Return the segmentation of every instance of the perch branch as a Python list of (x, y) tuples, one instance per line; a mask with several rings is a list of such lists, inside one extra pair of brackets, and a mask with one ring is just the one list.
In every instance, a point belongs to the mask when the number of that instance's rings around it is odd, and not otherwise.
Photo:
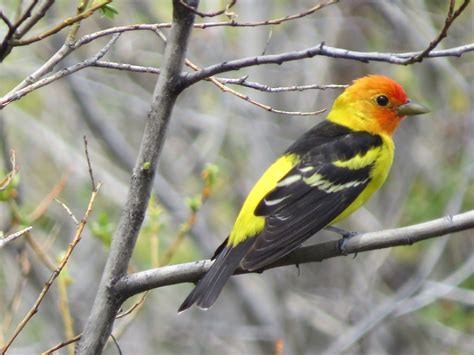
[[(403, 245), (409, 245), (427, 239), (474, 228), (474, 210), (467, 212), (430, 221), (406, 227), (361, 234), (348, 240), (345, 249), (348, 254), (353, 254), (373, 250)], [(163, 267), (139, 272), (125, 276), (115, 284), (116, 293), (129, 297), (138, 293), (155, 288), (187, 282), (196, 282), (207, 272), (212, 264), (211, 260), (203, 260), (194, 262)], [(300, 264), (319, 261), (342, 255), (338, 239), (299, 248), (280, 260), (264, 268), (269, 269), (283, 266)], [(235, 274), (247, 273), (246, 271), (239, 269)]]

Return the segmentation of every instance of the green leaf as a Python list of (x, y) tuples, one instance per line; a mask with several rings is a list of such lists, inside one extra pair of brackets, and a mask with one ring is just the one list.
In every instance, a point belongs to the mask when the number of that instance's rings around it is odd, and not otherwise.
[(199, 210), (202, 205), (202, 199), (200, 195), (198, 195), (191, 198), (186, 199), (186, 203), (189, 209), (191, 209), (191, 211), (195, 213)]
[(106, 4), (99, 8), (101, 15), (109, 19), (113, 19), (115, 16), (119, 14), (117, 8), (110, 4)]
[(105, 247), (109, 247), (111, 243), (114, 227), (110, 221), (107, 213), (101, 212), (96, 220), (93, 221), (90, 226), (90, 229), (93, 236), (101, 241)]
[(202, 175), (206, 180), (210, 187), (214, 187), (216, 183), (219, 173), (219, 168), (218, 166), (214, 164), (208, 163), (203, 171)]

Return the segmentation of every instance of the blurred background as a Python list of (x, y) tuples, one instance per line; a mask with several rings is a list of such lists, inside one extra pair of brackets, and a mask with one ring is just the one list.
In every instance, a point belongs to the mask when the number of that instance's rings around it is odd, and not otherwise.
[[(438, 238), (413, 245), (362, 253), (355, 257), (339, 257), (319, 263), (270, 270), (263, 274), (233, 277), (212, 309), (206, 312), (194, 309), (179, 315), (175, 312), (193, 285), (183, 284), (150, 291), (142, 307), (115, 322), (116, 337), (124, 354), (307, 354), (328, 353), (367, 354), (468, 354), (474, 350), (474, 260), (472, 230), (454, 236)], [(0, 345), (7, 339), (33, 303), (50, 273), (47, 259), (55, 265), (74, 235), (75, 224), (60, 205), (46, 197), (54, 193), (80, 219), (86, 208), (91, 188), (82, 136), (87, 136), (95, 179), (104, 182), (94, 212), (65, 272), (51, 289), (39, 311), (12, 346), (10, 354), (37, 354), (81, 331), (86, 320), (103, 270), (109, 242), (126, 196), (131, 170), (139, 147), (156, 75), (90, 67), (57, 81), (8, 106), (0, 112), (3, 171), (7, 172), (9, 149), (15, 149), (20, 170), (14, 186), (4, 193), (0, 205), (0, 231), (18, 230), (18, 224), (33, 225), (30, 241), (23, 237), (0, 251)], [(243, 199), (265, 168), (301, 134), (324, 118), (324, 114), (305, 117), (270, 113), (202, 81), (185, 91), (177, 102), (159, 166), (159, 176), (130, 270), (142, 270), (168, 262), (178, 263), (208, 258), (229, 232)], [(248, 80), (276, 87), (315, 84), (347, 84), (364, 74), (384, 74), (401, 82), (410, 97), (431, 108), (431, 114), (406, 120), (397, 131), (395, 163), (386, 185), (370, 202), (340, 226), (354, 231), (373, 231), (421, 222), (474, 208), (474, 159), (473, 56), (469, 53), (459, 58), (428, 59), (409, 67), (319, 57), (280, 65), (259, 66), (222, 75), (235, 78), (248, 75)], [(320, 44), (360, 51), (409, 52), (424, 49), (444, 25), (448, 0), (353, 0), (331, 5), (312, 15), (276, 26), (248, 28), (220, 27), (194, 30), (187, 57), (200, 67), (243, 57), (299, 50)], [(35, 44), (15, 49), (0, 66), (0, 88), (3, 96), (46, 61), (63, 45), (67, 30)], [(170, 22), (171, 1), (113, 1), (118, 13), (112, 20), (97, 14), (82, 22), (79, 35), (127, 24)], [(125, 32), (103, 60), (160, 67), (164, 44), (153, 32)], [(311, 111), (328, 108), (342, 89), (270, 93), (232, 86), (253, 99), (280, 110)], [(233, 10), (237, 21), (250, 22), (297, 14), (315, 5), (314, 1), (261, 1), (239, 0)], [(454, 24), (439, 50), (474, 42), (474, 10), (472, 3)], [(209, 162), (213, 174), (218, 171), (210, 196), (196, 214), (197, 220), (179, 247), (171, 247), (182, 233), (206, 182), (200, 174)], [(75, 1), (56, 3), (36, 28), (38, 33), (75, 14)], [(64, 67), (94, 56), (110, 38), (102, 38), (78, 49), (60, 64)], [(200, 10), (211, 11), (224, 7), (225, 1), (202, 1)], [(3, 13), (14, 14), (18, 1), (6, 0), (1, 5)], [(308, 242), (335, 238), (334, 234), (321, 232)], [(124, 311), (138, 301), (140, 295), (124, 304)], [(106, 349), (107, 354), (118, 353), (113, 344)], [(196, 22), (228, 20), (223, 16)], [(1, 23), (0, 33), (3, 37), (7, 28)], [(44, 213), (37, 212), (43, 202)], [(73, 351), (64, 347), (60, 353)]]

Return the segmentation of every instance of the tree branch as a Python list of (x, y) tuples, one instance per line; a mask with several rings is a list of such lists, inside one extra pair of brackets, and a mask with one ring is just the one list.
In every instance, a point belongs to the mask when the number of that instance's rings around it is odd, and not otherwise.
[(11, 234), (5, 237), (1, 236), (0, 237), (0, 249), (2, 249), (5, 245), (14, 240), (20, 237), (24, 234), (30, 231), (32, 228), (33, 227), (29, 226), (17, 232)]
[[(77, 354), (100, 354), (111, 332), (115, 317), (124, 299), (121, 295), (114, 292), (114, 283), (126, 274), (128, 266), (146, 211), (155, 176), (156, 168), (166, 135), (167, 128), (176, 99), (180, 92), (181, 86), (181, 73), (186, 51), (194, 20), (194, 14), (179, 4), (179, 0), (173, 0), (173, 23), (165, 50), (164, 57), (164, 64), (156, 85), (151, 104), (151, 109), (148, 114), (139, 154), (133, 173), (127, 198), (113, 238), (106, 264), (95, 300), (77, 349)], [(197, 8), (198, 0), (189, 0), (188, 4)]]
[(447, 31), (459, 15), (464, 11), (468, 4), (469, 4), (470, 0), (465, 0), (455, 12), (454, 10), (455, 4), (455, 0), (450, 0), (448, 12), (444, 25), (438, 36), (429, 44), (427, 48), (417, 55), (410, 58), (409, 63), (421, 62), (447, 35)]
[(85, 11), (63, 21), (59, 24), (52, 28), (44, 32), (32, 37), (25, 39), (19, 39), (10, 41), (10, 45), (14, 47), (17, 46), (23, 46), (28, 45), (32, 43), (37, 42), (58, 32), (65, 28), (75, 24), (89, 17), (94, 14), (94, 12), (101, 8), (103, 6), (111, 2), (113, 0), (105, 0), (97, 4), (86, 10)]
[(220, 83), (225, 84), (237, 85), (250, 88), (256, 90), (264, 92), (273, 93), (287, 92), (294, 91), (316, 90), (339, 89), (343, 89), (348, 87), (348, 85), (333, 84), (323, 85), (316, 84), (306, 85), (296, 85), (284, 87), (272, 87), (268, 85), (250, 81), (248, 80), (248, 76), (244, 76), (240, 78), (216, 78)]
[[(112, 38), (95, 56), (81, 62), (68, 67), (61, 70), (52, 75), (36, 81), (31, 84), (10, 93), (1, 98), (0, 99), (0, 110), (12, 102), (18, 100), (28, 94), (37, 89), (47, 85), (63, 77), (71, 74), (88, 67), (92, 66), (104, 56), (119, 37), (119, 34), (115, 34)], [(19, 87), (23, 86), (21, 83)], [(62, 46), (66, 48), (68, 46)], [(64, 57), (60, 58), (63, 59)]]
[(227, 14), (228, 10), (234, 6), (237, 1), (238, 0), (232, 0), (228, 3), (224, 9), (216, 11), (209, 13), (202, 12), (187, 4), (184, 0), (180, 0), (180, 4), (195, 14), (201, 17), (213, 17), (218, 16), (223, 14)]
[[(186, 87), (211, 76), (225, 72), (237, 70), (248, 67), (266, 64), (281, 64), (286, 62), (322, 56), (360, 61), (366, 63), (372, 61), (385, 62), (400, 65), (405, 65), (412, 64), (412, 57), (418, 55), (423, 52), (395, 53), (362, 52), (326, 46), (323, 41), (320, 45), (299, 51), (295, 51), (272, 55), (266, 55), (250, 57), (219, 63), (202, 69), (194, 73), (187, 73), (184, 78)], [(430, 58), (450, 56), (460, 56), (464, 53), (474, 51), (474, 43), (445, 50), (433, 51), (427, 54), (425, 58)]]
[[(423, 240), (474, 228), (474, 210), (464, 213), (406, 227), (362, 234), (348, 240), (345, 249), (346, 254), (350, 254), (402, 245), (410, 245)], [(169, 266), (138, 272), (124, 277), (115, 284), (115, 291), (122, 296), (129, 297), (141, 292), (155, 288), (187, 282), (197, 282), (209, 269), (212, 263), (209, 259), (194, 262)], [(276, 262), (268, 266), (264, 270), (290, 265), (297, 265), (305, 263), (320, 261), (330, 258), (343, 255), (340, 250), (338, 240), (334, 240), (303, 247), (298, 249)], [(235, 274), (248, 273), (240, 269)]]

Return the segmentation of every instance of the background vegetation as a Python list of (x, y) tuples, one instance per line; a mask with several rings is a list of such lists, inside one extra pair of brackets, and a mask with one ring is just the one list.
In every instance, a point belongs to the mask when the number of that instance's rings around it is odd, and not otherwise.
[[(235, 276), (211, 311), (193, 309), (178, 316), (175, 311), (192, 286), (183, 284), (152, 291), (142, 305), (115, 323), (115, 334), (123, 353), (154, 354), (312, 354), (316, 353), (403, 354), (469, 353), (474, 347), (474, 256), (472, 230), (452, 238), (444, 237), (409, 246), (362, 253), (355, 257), (336, 258), (319, 263), (270, 270), (261, 275)], [(102, 273), (110, 240), (125, 200), (132, 168), (139, 148), (156, 74), (88, 67), (49, 85), (0, 110), (1, 134), (5, 172), (9, 171), (10, 148), (15, 149), (19, 174), (0, 199), (0, 229), (6, 233), (32, 224), (32, 233), (0, 250), (0, 344), (4, 343), (26, 314), (74, 235), (75, 226), (69, 214), (53, 200), (56, 196), (80, 219), (90, 198), (91, 185), (82, 136), (87, 136), (89, 154), (95, 178), (103, 184), (80, 244), (39, 310), (9, 350), (13, 354), (36, 354), (82, 331)], [(324, 118), (324, 114), (315, 116), (281, 115), (268, 112), (202, 81), (182, 93), (177, 102), (160, 162), (158, 182), (130, 266), (130, 271), (207, 258), (227, 235), (244, 197), (265, 168), (300, 134)], [(412, 98), (431, 107), (432, 114), (404, 121), (396, 136), (396, 160), (387, 184), (368, 204), (341, 225), (351, 230), (368, 231), (397, 227), (474, 209), (474, 122), (473, 95), (474, 69), (471, 53), (458, 58), (439, 58), (408, 66), (320, 57), (277, 65), (259, 66), (228, 74), (237, 79), (248, 74), (248, 80), (275, 87), (317, 84), (349, 84), (353, 79), (366, 74), (383, 74), (398, 80)], [(423, 0), (367, 1), (342, 1), (305, 17), (279, 25), (243, 28), (221, 27), (193, 30), (187, 57), (200, 67), (246, 56), (301, 50), (324, 41), (327, 45), (361, 51), (406, 52), (422, 50), (437, 36), (445, 21), (448, 1)], [(0, 67), (0, 88), (3, 95), (37, 69), (65, 42), (67, 30), (30, 45), (13, 49)], [(118, 13), (110, 17), (97, 13), (82, 22), (78, 36), (114, 26), (171, 21), (171, 1), (113, 1)], [(122, 34), (103, 60), (160, 68), (164, 44), (151, 30)], [(275, 109), (302, 112), (328, 108), (342, 89), (268, 93), (240, 87), (235, 89)], [(262, 1), (240, 0), (231, 10), (240, 22), (260, 21), (300, 13), (316, 4), (312, 1)], [(438, 48), (449, 48), (473, 42), (473, 5), (468, 6)], [(75, 14), (77, 4), (67, 1), (54, 4), (32, 32), (41, 33)], [(64, 67), (94, 56), (110, 38), (104, 38), (77, 49), (59, 65)], [(212, 11), (225, 6), (224, 1), (202, 1), (200, 11)], [(14, 16), (18, 1), (6, 0), (0, 8), (5, 15)], [(141, 294), (125, 303), (124, 311), (141, 299)], [(329, 233), (319, 233), (313, 240), (335, 237)], [(210, 20), (197, 18), (197, 22), (227, 20), (225, 15)], [(111, 146), (104, 134), (113, 136), (116, 147)], [(107, 346), (106, 354), (118, 353), (115, 347)], [(2, 38), (8, 28), (2, 23), (0, 31)]]

